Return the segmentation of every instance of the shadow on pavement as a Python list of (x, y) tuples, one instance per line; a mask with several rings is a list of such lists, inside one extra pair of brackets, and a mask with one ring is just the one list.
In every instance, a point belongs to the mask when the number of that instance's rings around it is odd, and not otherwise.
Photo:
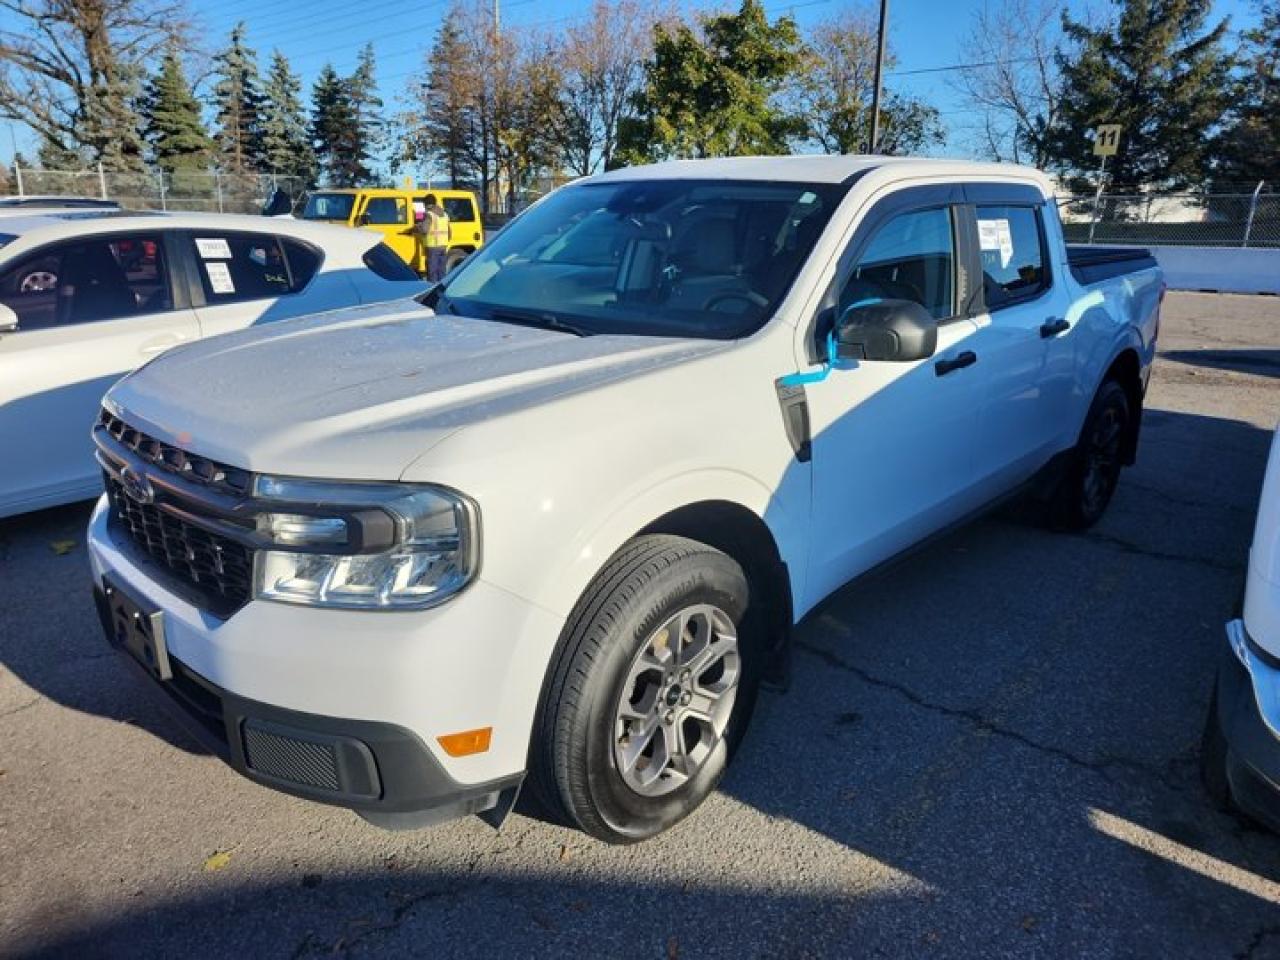
[(1280, 350), (1256, 349), (1216, 350), (1177, 350), (1160, 353), (1161, 359), (1194, 366), (1201, 366), (1219, 369), (1232, 370), (1257, 376), (1280, 377)]

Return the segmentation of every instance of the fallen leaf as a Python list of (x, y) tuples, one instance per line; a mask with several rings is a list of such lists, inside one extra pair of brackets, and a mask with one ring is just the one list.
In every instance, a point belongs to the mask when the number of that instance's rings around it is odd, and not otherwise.
[(1028, 914), (1022, 920), (1021, 925), (1025, 932), (1030, 932), (1037, 926), (1038, 922), (1037, 918)]
[(566, 862), (571, 859), (572, 852), (567, 844), (562, 844), (560, 849), (559, 858), (562, 862)]
[(222, 870), (230, 863), (232, 854), (228, 851), (216, 851), (204, 861), (203, 868), (206, 872), (210, 872)]
[(666, 955), (668, 960), (678, 960), (679, 954), (679, 942), (677, 937), (672, 936), (668, 939)]
[(61, 556), (69, 554), (76, 548), (77, 544), (76, 540), (58, 540), (50, 542), (50, 547), (55, 554)]

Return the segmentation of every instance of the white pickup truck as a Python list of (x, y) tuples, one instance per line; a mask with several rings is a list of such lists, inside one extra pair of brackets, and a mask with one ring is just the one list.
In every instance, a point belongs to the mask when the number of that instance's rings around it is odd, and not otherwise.
[(569, 185), (536, 204), (427, 295), (234, 333), (169, 351), (112, 388), (94, 432), (107, 488), (88, 529), (95, 588), (108, 637), (145, 669), (235, 770), (278, 790), (351, 808), (382, 827), (411, 827), (472, 811), (500, 823), (524, 784), (547, 813), (612, 843), (642, 840), (678, 822), (714, 790), (748, 723), (761, 680), (785, 678), (790, 628), (838, 587), (1018, 491), (1036, 489), (1058, 525), (1082, 529), (1104, 512), (1123, 464), (1133, 461), (1164, 283), (1145, 251), (1066, 248), (1048, 180), (1030, 168), (939, 161), (827, 156), (683, 162), (620, 170)]

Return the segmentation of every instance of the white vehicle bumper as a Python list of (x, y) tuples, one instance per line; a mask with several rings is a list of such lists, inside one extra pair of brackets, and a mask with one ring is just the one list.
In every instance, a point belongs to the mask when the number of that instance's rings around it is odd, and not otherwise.
[[(254, 600), (223, 621), (201, 610), (162, 585), (127, 541), (116, 543), (105, 496), (90, 519), (88, 543), (95, 588), (109, 636), (112, 616), (102, 586), (107, 576), (130, 601), (162, 612), (165, 645), (173, 665), (174, 680), (158, 682), (196, 723), (197, 733), (241, 773), (267, 785), (316, 800), (350, 806), (381, 825), (414, 825), (511, 801), (524, 772), (532, 723), (545, 672), (564, 621), (554, 615), (481, 580), (438, 608), (410, 612), (327, 610)], [(490, 749), (465, 757), (449, 757), (437, 740), (441, 735), (492, 727)], [(441, 814), (413, 819), (423, 809)]]

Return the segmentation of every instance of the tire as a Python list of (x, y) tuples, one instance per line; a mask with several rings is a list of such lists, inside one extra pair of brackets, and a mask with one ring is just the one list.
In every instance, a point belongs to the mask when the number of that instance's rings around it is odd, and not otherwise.
[(1218, 698), (1215, 682), (1215, 689), (1211, 698), (1201, 743), (1200, 764), (1201, 778), (1207, 793), (1215, 805), (1221, 810), (1231, 810), (1233, 806), (1227, 772), (1228, 746), (1218, 715)]
[(665, 534), (637, 537), (617, 553), (591, 583), (569, 618), (547, 679), (532, 739), (529, 785), (544, 812), (609, 844), (633, 843), (663, 832), (692, 812), (715, 789), (749, 722), (758, 689), (763, 646), (754, 629), (742, 629), (748, 598), (748, 582), (739, 565), (726, 554), (695, 541)]
[(1066, 530), (1081, 531), (1093, 526), (1104, 514), (1114, 493), (1122, 466), (1123, 446), (1131, 428), (1131, 410), (1126, 391), (1115, 380), (1106, 380), (1095, 395), (1067, 469), (1050, 504), (1050, 521), (1053, 526)]
[(466, 251), (455, 249), (449, 251), (446, 257), (445, 268), (445, 273), (447, 274), (453, 271), (459, 265), (466, 260), (469, 255)]

